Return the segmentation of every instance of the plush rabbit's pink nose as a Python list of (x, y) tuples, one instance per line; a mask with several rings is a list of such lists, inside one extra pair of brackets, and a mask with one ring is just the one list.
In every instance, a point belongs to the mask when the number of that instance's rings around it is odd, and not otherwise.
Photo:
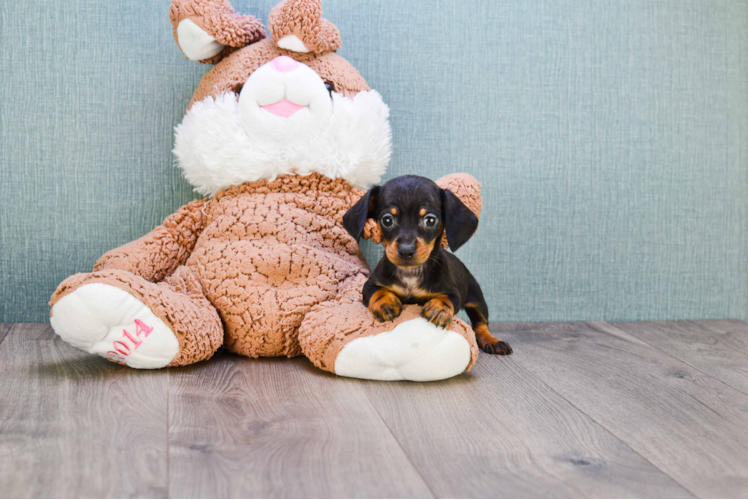
[(293, 59), (287, 56), (279, 56), (272, 60), (272, 64), (275, 70), (282, 73), (288, 72), (292, 71), (297, 68), (299, 63)]

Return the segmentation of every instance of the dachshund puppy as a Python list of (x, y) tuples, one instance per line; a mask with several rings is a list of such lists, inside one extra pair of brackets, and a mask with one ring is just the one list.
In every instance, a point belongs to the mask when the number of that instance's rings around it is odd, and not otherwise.
[(444, 233), (452, 251), (456, 250), (472, 236), (478, 225), (478, 218), (451, 191), (442, 189), (434, 182), (424, 177), (409, 175), (390, 180), (382, 186), (374, 186), (346, 213), (343, 220), (345, 229), (357, 240), (361, 237), (367, 219), (372, 218), (379, 223), (386, 252), (363, 287), (363, 302), (379, 322), (390, 321), (400, 315), (403, 303), (423, 305), (422, 316), (439, 327), (447, 328), (455, 314), (464, 307), (469, 317), (479, 345), (485, 352), (493, 354), (512, 354), (512, 348), (505, 342), (492, 336), (488, 327), (488, 310), (480, 286), (462, 262), (442, 247), (441, 241)]

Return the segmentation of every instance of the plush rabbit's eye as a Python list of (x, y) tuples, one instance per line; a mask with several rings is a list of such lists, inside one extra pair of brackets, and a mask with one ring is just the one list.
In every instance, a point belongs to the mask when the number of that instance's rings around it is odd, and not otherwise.
[(335, 90), (334, 85), (328, 81), (325, 81), (324, 83), (327, 90), (331, 97), (332, 92), (336, 91)]
[(389, 214), (385, 214), (381, 219), (380, 221), (381, 225), (385, 228), (391, 228), (394, 224), (394, 218), (393, 216)]
[(424, 218), (424, 223), (426, 227), (431, 228), (435, 227), (436, 225), (438, 220), (436, 216), (432, 214), (427, 214)]

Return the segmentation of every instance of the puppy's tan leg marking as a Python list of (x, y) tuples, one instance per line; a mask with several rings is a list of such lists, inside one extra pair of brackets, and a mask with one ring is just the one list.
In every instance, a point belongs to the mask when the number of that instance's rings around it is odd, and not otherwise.
[(381, 322), (391, 321), (398, 317), (402, 311), (402, 303), (398, 296), (386, 288), (379, 288), (371, 297), (369, 303), (369, 309), (377, 320)]
[(487, 324), (480, 324), (474, 329), (478, 343), (483, 351), (490, 354), (505, 355), (512, 354), (513, 351), (509, 344), (493, 336), (490, 332)]
[(454, 314), (454, 308), (452, 303), (446, 295), (437, 295), (425, 304), (422, 310), (422, 316), (431, 322), (440, 327), (444, 328), (448, 327)]
[(490, 354), (507, 355), (512, 354), (513, 351), (509, 344), (493, 336), (490, 332), (487, 321), (485, 319), (478, 306), (474, 304), (466, 304), (464, 308), (469, 309), (477, 313), (480, 319), (474, 326), (474, 331), (476, 335), (476, 339), (481, 349), (485, 352)]

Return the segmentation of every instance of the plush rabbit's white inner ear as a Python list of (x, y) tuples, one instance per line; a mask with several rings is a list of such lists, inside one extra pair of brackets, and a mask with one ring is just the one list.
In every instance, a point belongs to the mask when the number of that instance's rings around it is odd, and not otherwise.
[(198, 26), (195, 22), (190, 19), (183, 19), (177, 27), (177, 32), (178, 44), (182, 51), (190, 60), (197, 61), (208, 59), (217, 55), (226, 47)]
[(293, 35), (287, 35), (277, 42), (277, 47), (295, 52), (306, 53), (310, 52), (303, 43), (297, 36), (292, 34)]

